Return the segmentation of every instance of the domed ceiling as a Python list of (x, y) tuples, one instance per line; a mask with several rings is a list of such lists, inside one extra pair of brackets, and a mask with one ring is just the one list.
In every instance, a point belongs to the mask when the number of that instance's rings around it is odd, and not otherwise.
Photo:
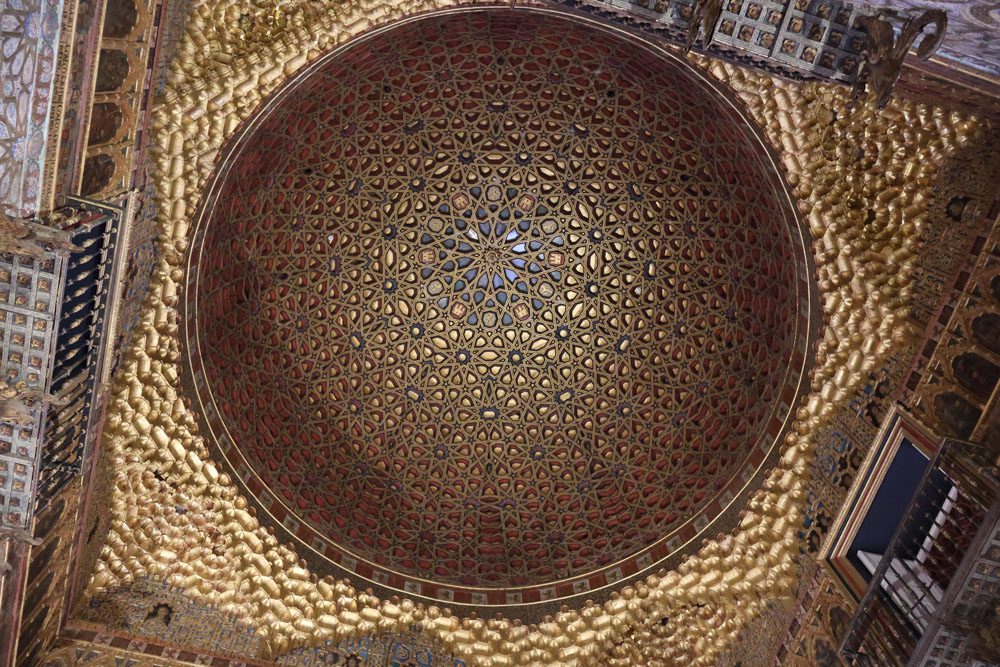
[(302, 555), (323, 558), (362, 579), (413, 595), (472, 604), (521, 604), (566, 597), (620, 581), (675, 554), (725, 512), (772, 454), (807, 368), (808, 253), (781, 180), (752, 127), (728, 100), (684, 62), (606, 28), (539, 12), (478, 11), (436, 15), (370, 34), (318, 62), (276, 94), (233, 143), (202, 208), (190, 260), (184, 324), (193, 387), (206, 432), (265, 520), (303, 542)]

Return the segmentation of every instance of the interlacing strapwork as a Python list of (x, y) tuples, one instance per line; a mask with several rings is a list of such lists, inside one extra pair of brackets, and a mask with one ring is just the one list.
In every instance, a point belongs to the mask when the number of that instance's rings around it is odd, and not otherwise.
[(801, 302), (795, 275), (805, 256), (780, 185), (744, 121), (693, 75), (607, 33), (538, 18), (473, 16), (424, 21), (354, 47), (314, 73), (264, 120), (226, 175), (200, 252), (198, 326), (208, 383), (231, 437), (261, 481), (295, 515), (358, 557), (402, 573), (459, 586), (531, 586), (583, 574), (631, 556), (675, 532), (732, 483), (746, 483), (770, 443), (759, 444), (789, 375)]

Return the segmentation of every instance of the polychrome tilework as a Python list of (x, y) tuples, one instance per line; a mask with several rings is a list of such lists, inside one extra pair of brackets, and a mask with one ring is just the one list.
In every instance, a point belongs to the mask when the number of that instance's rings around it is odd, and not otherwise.
[(38, 210), (51, 97), (62, 10), (62, 0), (2, 0), (0, 7), (0, 205), (19, 215), (35, 214)]

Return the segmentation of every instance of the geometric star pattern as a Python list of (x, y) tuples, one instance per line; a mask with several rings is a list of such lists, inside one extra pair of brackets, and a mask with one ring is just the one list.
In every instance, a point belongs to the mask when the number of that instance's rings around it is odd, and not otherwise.
[(537, 14), (470, 14), (418, 20), (344, 50), (275, 101), (223, 173), (198, 253), (196, 348), (225, 429), (262, 484), (293, 514), (355, 558), (410, 576), (454, 586), (505, 588), (545, 584), (606, 568), (664, 539), (731, 485), (742, 485), (769, 420), (786, 418), (781, 398), (797, 344), (797, 273), (804, 259), (779, 179), (752, 138), (754, 133), (722, 97), (682, 67), (611, 33)]

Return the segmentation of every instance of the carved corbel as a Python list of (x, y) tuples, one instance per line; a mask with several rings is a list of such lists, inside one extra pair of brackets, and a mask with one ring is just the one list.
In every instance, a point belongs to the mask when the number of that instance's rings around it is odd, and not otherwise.
[[(0, 579), (2, 579), (14, 569), (9, 559), (13, 557), (25, 557), (28, 553), (28, 548), (40, 542), (37, 538), (33, 538), (25, 531), (6, 528), (0, 528), (0, 555), (6, 551), (6, 555), (0, 558)], [(9, 546), (5, 551), (4, 547), (4, 542), (8, 542)]]
[(699, 33), (702, 33), (701, 44), (702, 48), (706, 48), (712, 43), (722, 11), (723, 0), (696, 0), (689, 23), (686, 35), (684, 53), (689, 53), (698, 38)]
[(0, 387), (0, 422), (12, 423), (18, 426), (28, 426), (34, 424), (35, 418), (33, 411), (40, 407), (47, 405), (60, 406), (65, 405), (68, 401), (68, 397), (55, 397), (40, 391), (28, 389), (23, 382), (15, 384), (6, 383)]
[(903, 63), (911, 47), (927, 26), (933, 26), (933, 31), (923, 36), (916, 50), (917, 56), (925, 60), (935, 53), (943, 41), (948, 22), (946, 12), (937, 9), (924, 11), (921, 15), (906, 19), (897, 39), (892, 24), (884, 14), (859, 17), (857, 25), (866, 29), (867, 33), (852, 91), (851, 107), (868, 91), (878, 109), (884, 108), (890, 99), (893, 88), (900, 76)]
[(0, 528), (0, 540), (9, 540), (11, 549), (14, 554), (20, 556), (27, 556), (31, 547), (40, 545), (42, 542), (41, 538), (34, 537), (25, 530), (6, 528)]
[(29, 406), (19, 397), (16, 389), (8, 385), (0, 389), (0, 422), (9, 423), (19, 426), (28, 426), (34, 424), (34, 417)]
[(71, 241), (69, 232), (43, 225), (13, 218), (0, 210), (0, 251), (30, 257), (34, 259), (44, 259), (47, 255), (52, 253), (64, 256), (80, 249)]

